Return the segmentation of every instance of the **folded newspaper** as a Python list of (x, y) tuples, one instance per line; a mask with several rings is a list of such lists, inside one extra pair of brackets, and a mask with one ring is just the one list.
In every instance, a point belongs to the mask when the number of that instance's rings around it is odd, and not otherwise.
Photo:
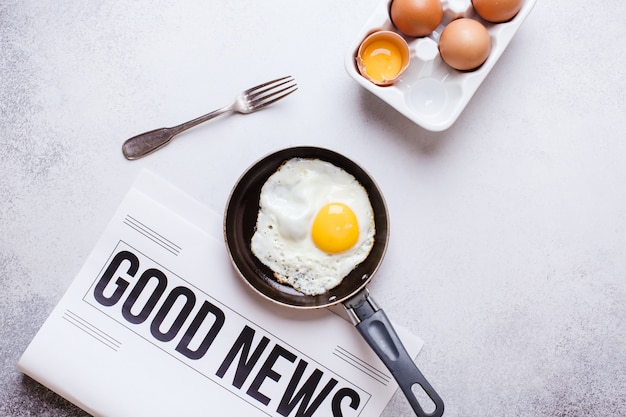
[[(298, 310), (276, 305), (255, 294), (239, 279), (231, 265), (223, 242), (221, 217), (171, 184), (144, 170), (129, 191), (77, 276), (17, 363), (20, 370), (95, 416), (127, 417), (192, 416), (379, 416), (398, 387), (389, 372), (338, 309)], [(396, 328), (413, 358), (421, 350), (422, 341), (404, 329)]]

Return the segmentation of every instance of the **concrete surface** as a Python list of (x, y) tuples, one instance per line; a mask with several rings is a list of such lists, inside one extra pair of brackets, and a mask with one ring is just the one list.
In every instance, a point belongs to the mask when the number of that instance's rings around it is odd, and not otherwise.
[[(539, 1), (509, 46), (452, 128), (436, 134), (420, 128), (349, 78), (344, 68), (344, 55), (379, 0), (331, 2), (251, 1), (56, 1), (10, 0), (0, 3), (0, 157), (1, 226), (0, 243), (0, 416), (78, 417), (86, 414), (14, 369), (17, 360), (73, 278), (141, 167), (150, 168), (221, 213), (233, 183), (249, 164), (277, 148), (303, 144), (331, 147), (362, 164), (377, 180), (387, 199), (391, 217), (391, 243), (384, 262), (370, 289), (389, 316), (426, 340), (417, 362), (446, 402), (446, 417), (521, 416), (533, 417), (626, 416), (626, 47), (625, 4), (620, 0), (592, 3), (580, 0)], [(124, 139), (142, 131), (183, 121), (227, 104), (240, 90), (286, 73), (296, 77), (300, 91), (281, 104), (257, 114), (228, 116), (192, 130), (158, 153), (137, 161), (126, 161), (119, 150)], [(396, 393), (383, 417), (412, 414), (404, 398)]]

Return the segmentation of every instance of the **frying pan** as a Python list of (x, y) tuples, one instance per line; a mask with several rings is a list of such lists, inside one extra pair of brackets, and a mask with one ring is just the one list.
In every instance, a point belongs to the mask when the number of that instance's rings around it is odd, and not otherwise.
[[(444, 410), (444, 403), (422, 374), (406, 351), (384, 311), (377, 306), (366, 287), (379, 266), (386, 251), (389, 233), (388, 214), (384, 199), (374, 180), (359, 166), (348, 158), (328, 149), (302, 146), (284, 149), (271, 154), (257, 161), (241, 176), (230, 194), (225, 210), (224, 223), (224, 234), (228, 253), (235, 268), (246, 283), (262, 296), (276, 303), (293, 308), (306, 309), (320, 308), (342, 303), (347, 311), (360, 334), (380, 358), (395, 378), (416, 414), (421, 417), (440, 417)], [(285, 162), (293, 157), (317, 159), (329, 162), (353, 175), (367, 191), (373, 209), (376, 233), (373, 247), (367, 258), (347, 275), (339, 285), (323, 294), (314, 296), (302, 294), (289, 286), (278, 282), (269, 268), (256, 258), (250, 247), (251, 239), (255, 231), (261, 188), (269, 177)], [(418, 398), (415, 391), (422, 393), (419, 388), (427, 395)]]

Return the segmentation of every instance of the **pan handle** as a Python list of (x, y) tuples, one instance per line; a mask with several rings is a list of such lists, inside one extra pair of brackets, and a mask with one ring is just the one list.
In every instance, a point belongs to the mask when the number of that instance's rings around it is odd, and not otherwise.
[[(384, 311), (377, 306), (370, 296), (368, 290), (365, 289), (343, 303), (358, 331), (391, 372), (408, 400), (416, 415), (420, 417), (439, 417), (443, 415), (444, 409), (443, 401), (423, 375), (407, 352)], [(434, 410), (427, 412), (419, 401), (413, 389), (415, 385), (419, 385), (433, 404), (428, 404), (430, 409), (434, 404)], [(423, 398), (422, 403), (427, 404), (429, 399)]]

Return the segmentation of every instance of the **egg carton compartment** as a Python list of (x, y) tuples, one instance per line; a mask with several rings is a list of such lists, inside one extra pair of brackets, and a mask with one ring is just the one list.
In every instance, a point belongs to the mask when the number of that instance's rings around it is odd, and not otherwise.
[[(441, 23), (429, 36), (418, 38), (408, 37), (397, 30), (391, 21), (389, 14), (390, 0), (384, 0), (379, 4), (347, 52), (345, 59), (346, 70), (354, 80), (417, 124), (430, 131), (442, 131), (448, 129), (456, 120), (506, 48), (522, 23), (535, 5), (536, 0), (524, 0), (520, 10), (513, 19), (502, 23), (491, 23), (480, 18), (473, 9), (471, 0), (442, 0), (444, 14)], [(377, 86), (362, 76), (357, 67), (356, 56), (360, 45), (367, 35), (380, 30), (394, 31), (404, 37), (409, 45), (411, 59), (408, 68), (392, 86)], [(438, 46), (439, 39), (444, 28), (453, 20), (463, 17), (474, 19), (485, 25), (491, 40), (491, 50), (488, 58), (479, 68), (471, 71), (459, 71), (447, 65), (440, 56)]]

